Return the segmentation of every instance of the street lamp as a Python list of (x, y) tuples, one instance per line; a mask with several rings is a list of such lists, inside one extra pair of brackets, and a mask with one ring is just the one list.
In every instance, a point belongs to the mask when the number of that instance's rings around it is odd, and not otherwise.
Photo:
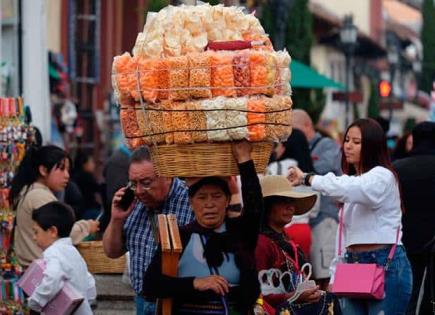
[(358, 29), (353, 23), (353, 15), (345, 15), (344, 17), (343, 24), (340, 30), (340, 41), (345, 54), (345, 60), (346, 64), (345, 69), (345, 110), (346, 114), (345, 119), (345, 128), (347, 128), (349, 121), (349, 100), (350, 70), (350, 65), (351, 57), (353, 53), (356, 46)]

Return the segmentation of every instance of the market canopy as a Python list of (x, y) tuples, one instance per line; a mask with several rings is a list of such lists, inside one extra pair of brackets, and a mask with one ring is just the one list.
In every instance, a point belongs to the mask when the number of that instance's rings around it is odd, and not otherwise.
[(344, 89), (344, 86), (340, 83), (333, 80), (319, 73), (310, 67), (302, 63), (292, 59), (290, 66), (291, 74), (291, 86), (294, 88), (332, 88), (342, 90)]

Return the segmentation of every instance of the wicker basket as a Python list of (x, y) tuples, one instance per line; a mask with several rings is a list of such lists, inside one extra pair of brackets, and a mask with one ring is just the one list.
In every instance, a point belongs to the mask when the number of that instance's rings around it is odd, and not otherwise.
[(88, 267), (88, 269), (91, 273), (98, 274), (106, 273), (109, 274), (115, 274), (123, 273), (126, 262), (126, 258), (125, 255), (119, 258), (115, 259), (108, 258), (104, 252), (103, 247), (102, 241), (90, 241), (86, 242), (82, 242), (77, 245), (78, 250), (84, 259)]
[[(175, 145), (160, 145), (151, 147), (151, 153), (155, 169), (158, 175), (170, 177), (178, 176), (183, 177), (220, 176), (226, 176), (235, 175), (239, 173), (236, 162), (232, 154), (231, 143), (197, 143), (199, 144)], [(258, 173), (263, 173), (266, 169), (270, 156), (273, 144), (269, 142), (254, 142), (252, 156)]]

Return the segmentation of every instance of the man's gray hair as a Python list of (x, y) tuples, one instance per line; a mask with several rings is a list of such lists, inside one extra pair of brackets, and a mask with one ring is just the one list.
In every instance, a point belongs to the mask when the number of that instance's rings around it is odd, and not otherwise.
[(146, 146), (142, 146), (134, 150), (130, 158), (129, 164), (131, 165), (133, 163), (139, 163), (145, 161), (152, 161), (151, 159), (151, 155), (148, 147)]

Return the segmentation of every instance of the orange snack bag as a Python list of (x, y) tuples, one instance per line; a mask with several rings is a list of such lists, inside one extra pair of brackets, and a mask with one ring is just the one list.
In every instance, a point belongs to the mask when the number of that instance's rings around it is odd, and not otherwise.
[(166, 144), (173, 144), (174, 142), (174, 135), (173, 130), (174, 130), (172, 122), (172, 102), (170, 101), (163, 101), (161, 104), (161, 109), (163, 109), (162, 114), (162, 123), (163, 121), (165, 140)]
[(256, 97), (248, 99), (248, 111), (247, 115), (248, 127), (248, 140), (253, 142), (257, 141), (261, 141), (265, 139), (266, 134), (265, 133), (265, 105), (264, 98), (260, 97)]
[(207, 120), (205, 112), (201, 110), (201, 102), (187, 102), (186, 107), (189, 111), (189, 123), (190, 121), (189, 129), (198, 131), (192, 131), (191, 134), (192, 141), (196, 143), (207, 142), (208, 139), (207, 134)]
[(267, 83), (268, 87), (266, 90), (266, 94), (269, 96), (273, 96), (275, 91), (275, 85), (277, 84), (279, 77), (277, 73), (277, 66), (275, 58), (273, 54), (271, 53), (265, 53), (267, 62), (266, 64), (267, 66)]
[(120, 56), (116, 56), (113, 63), (112, 70), (112, 80), (115, 91), (117, 97), (121, 103), (127, 103), (130, 97), (129, 84), (129, 64), (132, 58), (129, 53), (125, 53)]
[(126, 139), (127, 145), (127, 146), (130, 150), (134, 150), (139, 147), (145, 145), (143, 138), (138, 137), (140, 138), (134, 138)]
[(286, 140), (291, 132), (291, 109), (292, 103), (290, 97), (286, 96), (275, 95), (273, 98), (265, 98), (266, 122), (266, 139), (273, 141), (282, 141)]
[(190, 72), (189, 78), (190, 96), (197, 98), (210, 98), (212, 95), (210, 88), (211, 76), (211, 69), (210, 64), (209, 53), (205, 52), (201, 53), (192, 54), (188, 55)]
[(122, 129), (126, 138), (139, 137), (141, 136), (139, 126), (136, 119), (136, 110), (133, 108), (130, 108), (126, 109), (121, 109), (120, 114), (120, 120)]
[(185, 144), (192, 143), (192, 139), (191, 134), (188, 130), (190, 125), (189, 114), (186, 110), (186, 106), (184, 102), (182, 103), (173, 103), (172, 106), (173, 111), (172, 114), (172, 125), (174, 132), (174, 144)]
[(139, 127), (136, 116), (136, 108), (129, 108), (127, 109), (121, 109), (120, 113), (120, 117), (121, 125), (128, 147), (133, 150), (141, 145), (145, 144), (143, 135)]
[(251, 87), (250, 94), (267, 94), (268, 90), (267, 87), (268, 83), (267, 70), (267, 59), (265, 54), (261, 52), (251, 51), (250, 56), (250, 71)]
[(157, 74), (155, 70), (156, 63), (156, 59), (139, 58), (138, 61), (139, 76), (138, 76), (141, 92), (143, 97), (146, 101), (154, 103), (156, 101), (158, 93), (157, 89), (158, 85), (157, 78)]
[(147, 108), (146, 110), (148, 114), (148, 123), (152, 132), (152, 144), (164, 144), (166, 139), (165, 138), (165, 126), (163, 120), (163, 111), (159, 109), (161, 108), (158, 106), (162, 104), (150, 104)]
[(247, 52), (242, 52), (237, 54), (233, 57), (233, 61), (234, 83), (237, 88), (236, 90), (237, 96), (242, 96), (249, 95), (250, 88), (250, 77), (249, 56)]
[(169, 63), (167, 59), (159, 59), (156, 63), (157, 88), (159, 89), (158, 94), (158, 99), (160, 100), (164, 100), (168, 99), (169, 95), (168, 88), (169, 90)]
[(211, 77), (212, 93), (213, 97), (221, 96), (225, 96), (230, 97), (236, 96), (236, 92), (234, 88), (233, 60), (234, 53), (229, 53), (215, 52), (211, 54), (210, 58), (211, 64)]
[(152, 140), (151, 135), (152, 137), (152, 132), (150, 124), (148, 122), (148, 114), (147, 110), (143, 109), (140, 104), (135, 108), (136, 119), (140, 133), (144, 136), (142, 138), (143, 142), (147, 145), (151, 145), (152, 144)]
[(141, 95), (140, 86), (138, 85), (139, 67), (138, 61), (139, 61), (137, 57), (133, 57), (129, 62), (127, 65), (127, 74), (128, 88), (131, 95), (135, 101), (139, 101), (141, 99)]
[(169, 98), (171, 100), (177, 100), (182, 101), (188, 99), (190, 95), (189, 88), (189, 71), (188, 60), (187, 56), (182, 56), (178, 57), (173, 57), (168, 59), (169, 67), (169, 89), (170, 87)]

